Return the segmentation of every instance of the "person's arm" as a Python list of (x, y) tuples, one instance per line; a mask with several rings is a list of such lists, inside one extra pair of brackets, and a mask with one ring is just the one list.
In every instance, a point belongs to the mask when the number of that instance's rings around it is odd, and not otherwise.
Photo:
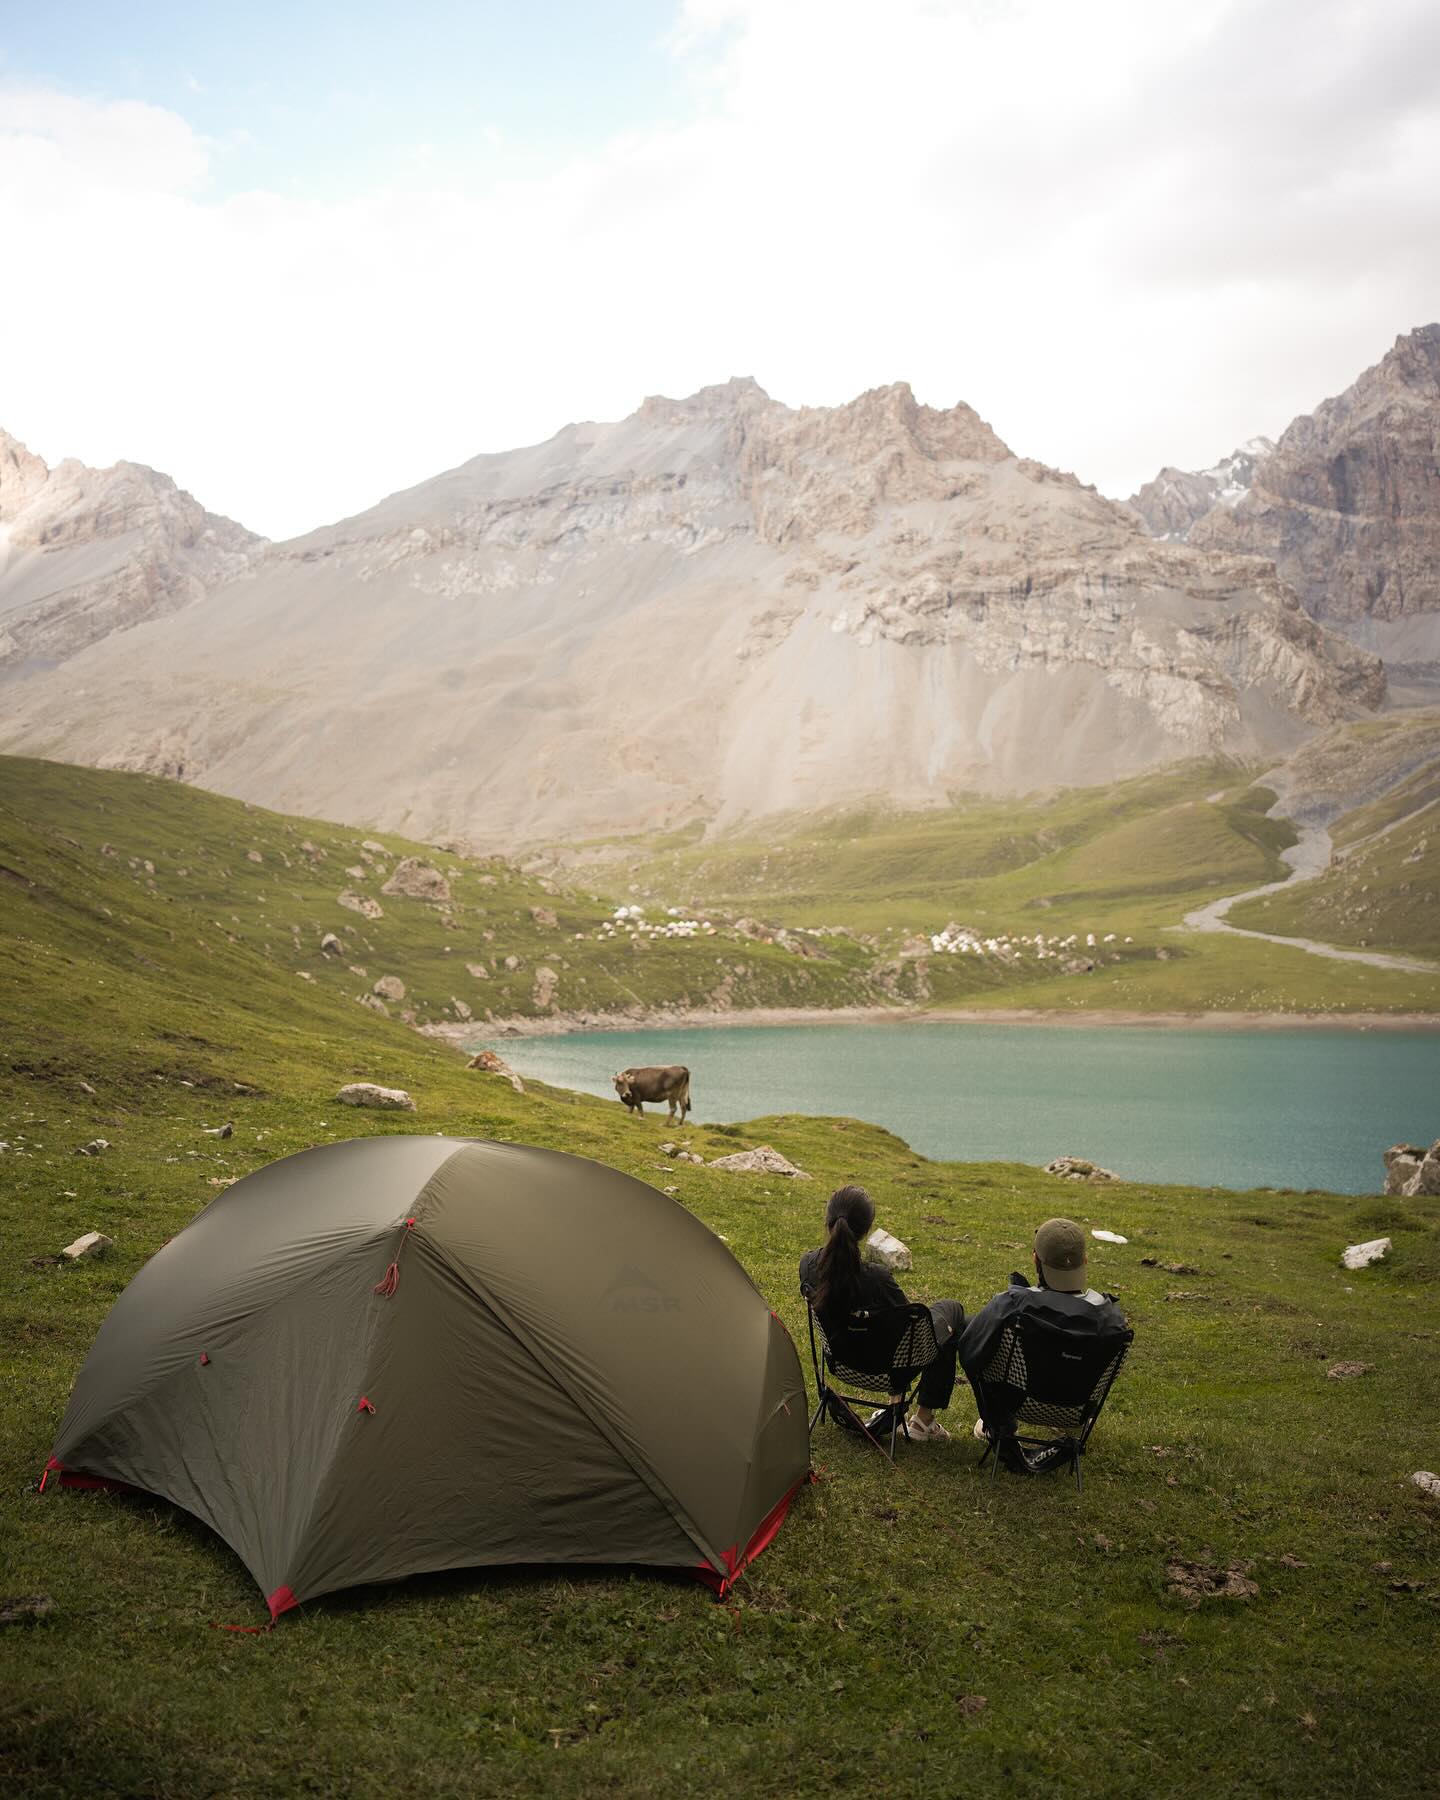
[(958, 1361), (968, 1376), (982, 1374), (992, 1355), (1005, 1321), (1014, 1309), (1012, 1295), (1025, 1290), (1012, 1289), (995, 1296), (967, 1322), (958, 1346)]

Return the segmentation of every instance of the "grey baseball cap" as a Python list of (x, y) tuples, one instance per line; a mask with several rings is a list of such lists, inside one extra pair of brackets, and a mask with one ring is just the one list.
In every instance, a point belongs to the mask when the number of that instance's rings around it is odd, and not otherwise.
[(1083, 1228), (1070, 1219), (1053, 1218), (1040, 1225), (1035, 1234), (1034, 1249), (1047, 1285), (1058, 1291), (1081, 1293), (1086, 1287), (1087, 1242)]

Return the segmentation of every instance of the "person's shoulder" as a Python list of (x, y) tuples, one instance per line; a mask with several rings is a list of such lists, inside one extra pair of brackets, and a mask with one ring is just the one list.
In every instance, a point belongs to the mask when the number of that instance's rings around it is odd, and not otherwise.
[(819, 1249), (812, 1248), (801, 1255), (798, 1266), (800, 1282), (804, 1286), (809, 1284), (817, 1268), (821, 1254)]

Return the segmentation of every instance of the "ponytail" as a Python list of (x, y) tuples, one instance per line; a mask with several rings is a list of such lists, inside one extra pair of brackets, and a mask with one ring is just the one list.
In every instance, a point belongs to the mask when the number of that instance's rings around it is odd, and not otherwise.
[(827, 1207), (826, 1220), (828, 1235), (817, 1265), (813, 1304), (817, 1315), (839, 1315), (855, 1310), (861, 1298), (860, 1278), (862, 1267), (860, 1240), (873, 1224), (875, 1208), (866, 1190), (858, 1186), (848, 1186), (835, 1191)]

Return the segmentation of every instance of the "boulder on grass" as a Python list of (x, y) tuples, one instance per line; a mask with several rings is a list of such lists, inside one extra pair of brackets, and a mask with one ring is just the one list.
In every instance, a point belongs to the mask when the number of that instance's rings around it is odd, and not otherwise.
[(1392, 1248), (1392, 1240), (1387, 1236), (1346, 1247), (1342, 1255), (1342, 1264), (1347, 1270), (1358, 1271), (1382, 1260)]
[(64, 1248), (60, 1254), (65, 1260), (76, 1261), (102, 1257), (113, 1245), (113, 1239), (97, 1231), (91, 1231), (78, 1238)]
[(84, 1145), (76, 1147), (76, 1154), (92, 1157), (100, 1155), (110, 1148), (109, 1141), (102, 1138), (97, 1138)]
[(517, 1093), (523, 1094), (525, 1090), (521, 1079), (494, 1050), (485, 1049), (478, 1052), (467, 1065), (468, 1068), (496, 1074), (508, 1080)]
[(382, 887), (381, 892), (388, 896), (405, 896), (431, 901), (448, 901), (452, 897), (448, 880), (438, 868), (416, 857), (405, 857), (399, 862), (390, 878)]
[(376, 980), (371, 991), (379, 997), (386, 1000), (401, 1001), (406, 998), (406, 988), (402, 979), (394, 975), (385, 975)]
[(708, 1167), (735, 1172), (755, 1172), (797, 1179), (811, 1179), (808, 1173), (794, 1165), (771, 1146), (763, 1145), (753, 1149), (735, 1153), (713, 1160)]
[(378, 919), (384, 917), (384, 909), (377, 901), (370, 897), (357, 894), (350, 890), (344, 890), (337, 897), (337, 903), (341, 906), (353, 911), (368, 919)]
[(891, 1270), (910, 1270), (913, 1265), (911, 1253), (901, 1240), (877, 1226), (866, 1240), (866, 1248), (875, 1259)]
[(1073, 1156), (1060, 1156), (1044, 1166), (1046, 1172), (1063, 1179), (1101, 1183), (1120, 1179), (1116, 1174), (1086, 1159)]
[(329, 956), (343, 956), (346, 951), (342, 942), (334, 933), (328, 932), (322, 937), (320, 947), (322, 954)]
[(351, 1083), (341, 1088), (335, 1097), (338, 1101), (351, 1106), (387, 1110), (416, 1111), (416, 1105), (408, 1092), (371, 1083)]

